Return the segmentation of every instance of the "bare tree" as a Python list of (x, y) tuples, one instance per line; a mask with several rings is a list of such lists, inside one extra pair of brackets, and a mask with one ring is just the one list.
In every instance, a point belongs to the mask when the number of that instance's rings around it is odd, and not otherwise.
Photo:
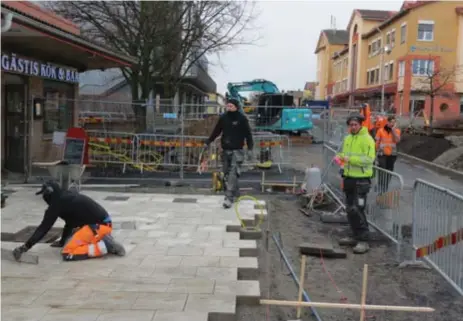
[(413, 89), (416, 93), (420, 93), (430, 98), (430, 109), (428, 133), (432, 134), (434, 122), (435, 106), (435, 97), (442, 97), (451, 98), (452, 94), (454, 90), (453, 86), (457, 80), (457, 76), (461, 71), (461, 67), (456, 65), (449, 68), (443, 68), (439, 66), (435, 66), (434, 60), (430, 59), (428, 60), (420, 60), (420, 64), (416, 66), (412, 66), (412, 74), (417, 74), (420, 78), (415, 84)]
[[(165, 96), (172, 97), (176, 92), (182, 79), (190, 72), (194, 72), (193, 67), (207, 55), (220, 53), (241, 45), (254, 44), (257, 39), (245, 31), (251, 30), (257, 15), (253, 1), (227, 1), (58, 1), (48, 2), (47, 7), (78, 24), (81, 28), (83, 37), (101, 45), (137, 58), (138, 64), (129, 69), (121, 68), (124, 77), (132, 88), (132, 101), (139, 102), (148, 99), (157, 82), (163, 82)], [(139, 126), (143, 126), (147, 110), (134, 104), (134, 113), (140, 121)]]

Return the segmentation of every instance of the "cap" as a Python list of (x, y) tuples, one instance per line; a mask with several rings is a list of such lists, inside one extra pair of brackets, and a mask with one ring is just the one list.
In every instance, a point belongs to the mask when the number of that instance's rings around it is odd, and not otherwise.
[(42, 185), (40, 190), (35, 193), (35, 195), (40, 195), (46, 193), (44, 192), (51, 193), (55, 190), (60, 188), (59, 187), (59, 186), (56, 182), (50, 181), (48, 182), (47, 182)]

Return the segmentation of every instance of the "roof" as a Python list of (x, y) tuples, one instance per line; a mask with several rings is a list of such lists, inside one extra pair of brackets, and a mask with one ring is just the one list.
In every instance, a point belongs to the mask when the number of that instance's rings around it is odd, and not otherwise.
[(114, 87), (121, 84), (125, 79), (122, 74), (119, 68), (114, 68), (103, 71), (95, 70), (89, 71), (79, 74), (79, 95), (102, 95), (106, 93)]
[(347, 46), (345, 46), (342, 50), (335, 52), (332, 57), (333, 60), (341, 57), (341, 56), (345, 54), (349, 51), (349, 47)]
[(353, 21), (355, 15), (358, 14), (360, 15), (362, 19), (372, 21), (382, 21), (386, 20), (398, 12), (394, 11), (379, 10), (359, 9), (354, 9), (351, 15), (347, 28), (347, 30), (349, 30)]
[(44, 22), (36, 17), (24, 13), (15, 8), (9, 7), (3, 2), (1, 3), (2, 9), (2, 13), (13, 13), (14, 22), (31, 29), (36, 30), (41, 33), (49, 36), (49, 37), (74, 46), (75, 48), (79, 48), (92, 54), (95, 54), (105, 59), (113, 61), (126, 66), (137, 64), (137, 59), (115, 51), (111, 49), (105, 48), (90, 42), (80, 36), (58, 28), (50, 23)]
[(325, 36), (327, 40), (330, 45), (344, 45), (348, 44), (349, 38), (349, 34), (347, 30), (327, 29), (325, 29), (321, 31), (318, 39), (316, 48), (314, 53), (316, 54), (322, 49), (326, 47), (324, 46), (320, 46), (321, 40), (323, 35)]
[(398, 12), (392, 11), (375, 10), (359, 9), (355, 10), (357, 11), (364, 20), (376, 20), (383, 21), (389, 18)]
[(412, 4), (410, 4), (407, 6), (403, 6), (404, 9), (403, 9), (392, 16), (388, 19), (383, 22), (379, 25), (366, 33), (362, 35), (362, 39), (365, 39), (370, 37), (378, 33), (378, 29), (381, 29), (380, 30), (385, 28), (394, 22), (408, 14), (411, 11), (417, 8), (425, 5), (428, 4), (436, 2), (437, 1), (417, 1)]
[(326, 29), (321, 31), (326, 37), (329, 44), (334, 45), (341, 45), (348, 44), (349, 38), (349, 34), (347, 30)]

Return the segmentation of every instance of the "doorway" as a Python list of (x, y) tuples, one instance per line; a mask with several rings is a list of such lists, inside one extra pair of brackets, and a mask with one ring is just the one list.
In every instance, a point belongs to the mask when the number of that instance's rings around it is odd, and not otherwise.
[(3, 100), (2, 104), (4, 108), (5, 112), (3, 120), (4, 136), (3, 152), (4, 154), (4, 167), (9, 171), (17, 173), (24, 173), (26, 166), (26, 141), (27, 137), (26, 104), (26, 86), (20, 81), (15, 81), (15, 83), (11, 83), (7, 82), (3, 87)]

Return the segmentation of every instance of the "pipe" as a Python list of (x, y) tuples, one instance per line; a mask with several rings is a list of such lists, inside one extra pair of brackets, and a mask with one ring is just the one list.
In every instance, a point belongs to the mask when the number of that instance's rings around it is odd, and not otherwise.
[(384, 48), (385, 48), (383, 41), (384, 41), (383, 34), (383, 32), (377, 27), (376, 26), (376, 30), (380, 33), (381, 37), (380, 59), (380, 63), (381, 91), (381, 113), (384, 113), (385, 92), (385, 81), (384, 76), (385, 78), (384, 69), (384, 56), (385, 52)]
[[(273, 233), (272, 238), (276, 245), (280, 254), (284, 261), (291, 275), (291, 276), (295, 283), (298, 288), (299, 288), (299, 280), (295, 272), (285, 254), (275, 234), (274, 235)], [(312, 307), (310, 307), (311, 310), (317, 321), (322, 321), (322, 320), (316, 309)], [(305, 290), (303, 290), (303, 298), (305, 302), (311, 302), (310, 298)]]
[(3, 20), (2, 18), (1, 31), (3, 33), (9, 31), (12, 25), (13, 14), (11, 13), (7, 13), (5, 18)]

